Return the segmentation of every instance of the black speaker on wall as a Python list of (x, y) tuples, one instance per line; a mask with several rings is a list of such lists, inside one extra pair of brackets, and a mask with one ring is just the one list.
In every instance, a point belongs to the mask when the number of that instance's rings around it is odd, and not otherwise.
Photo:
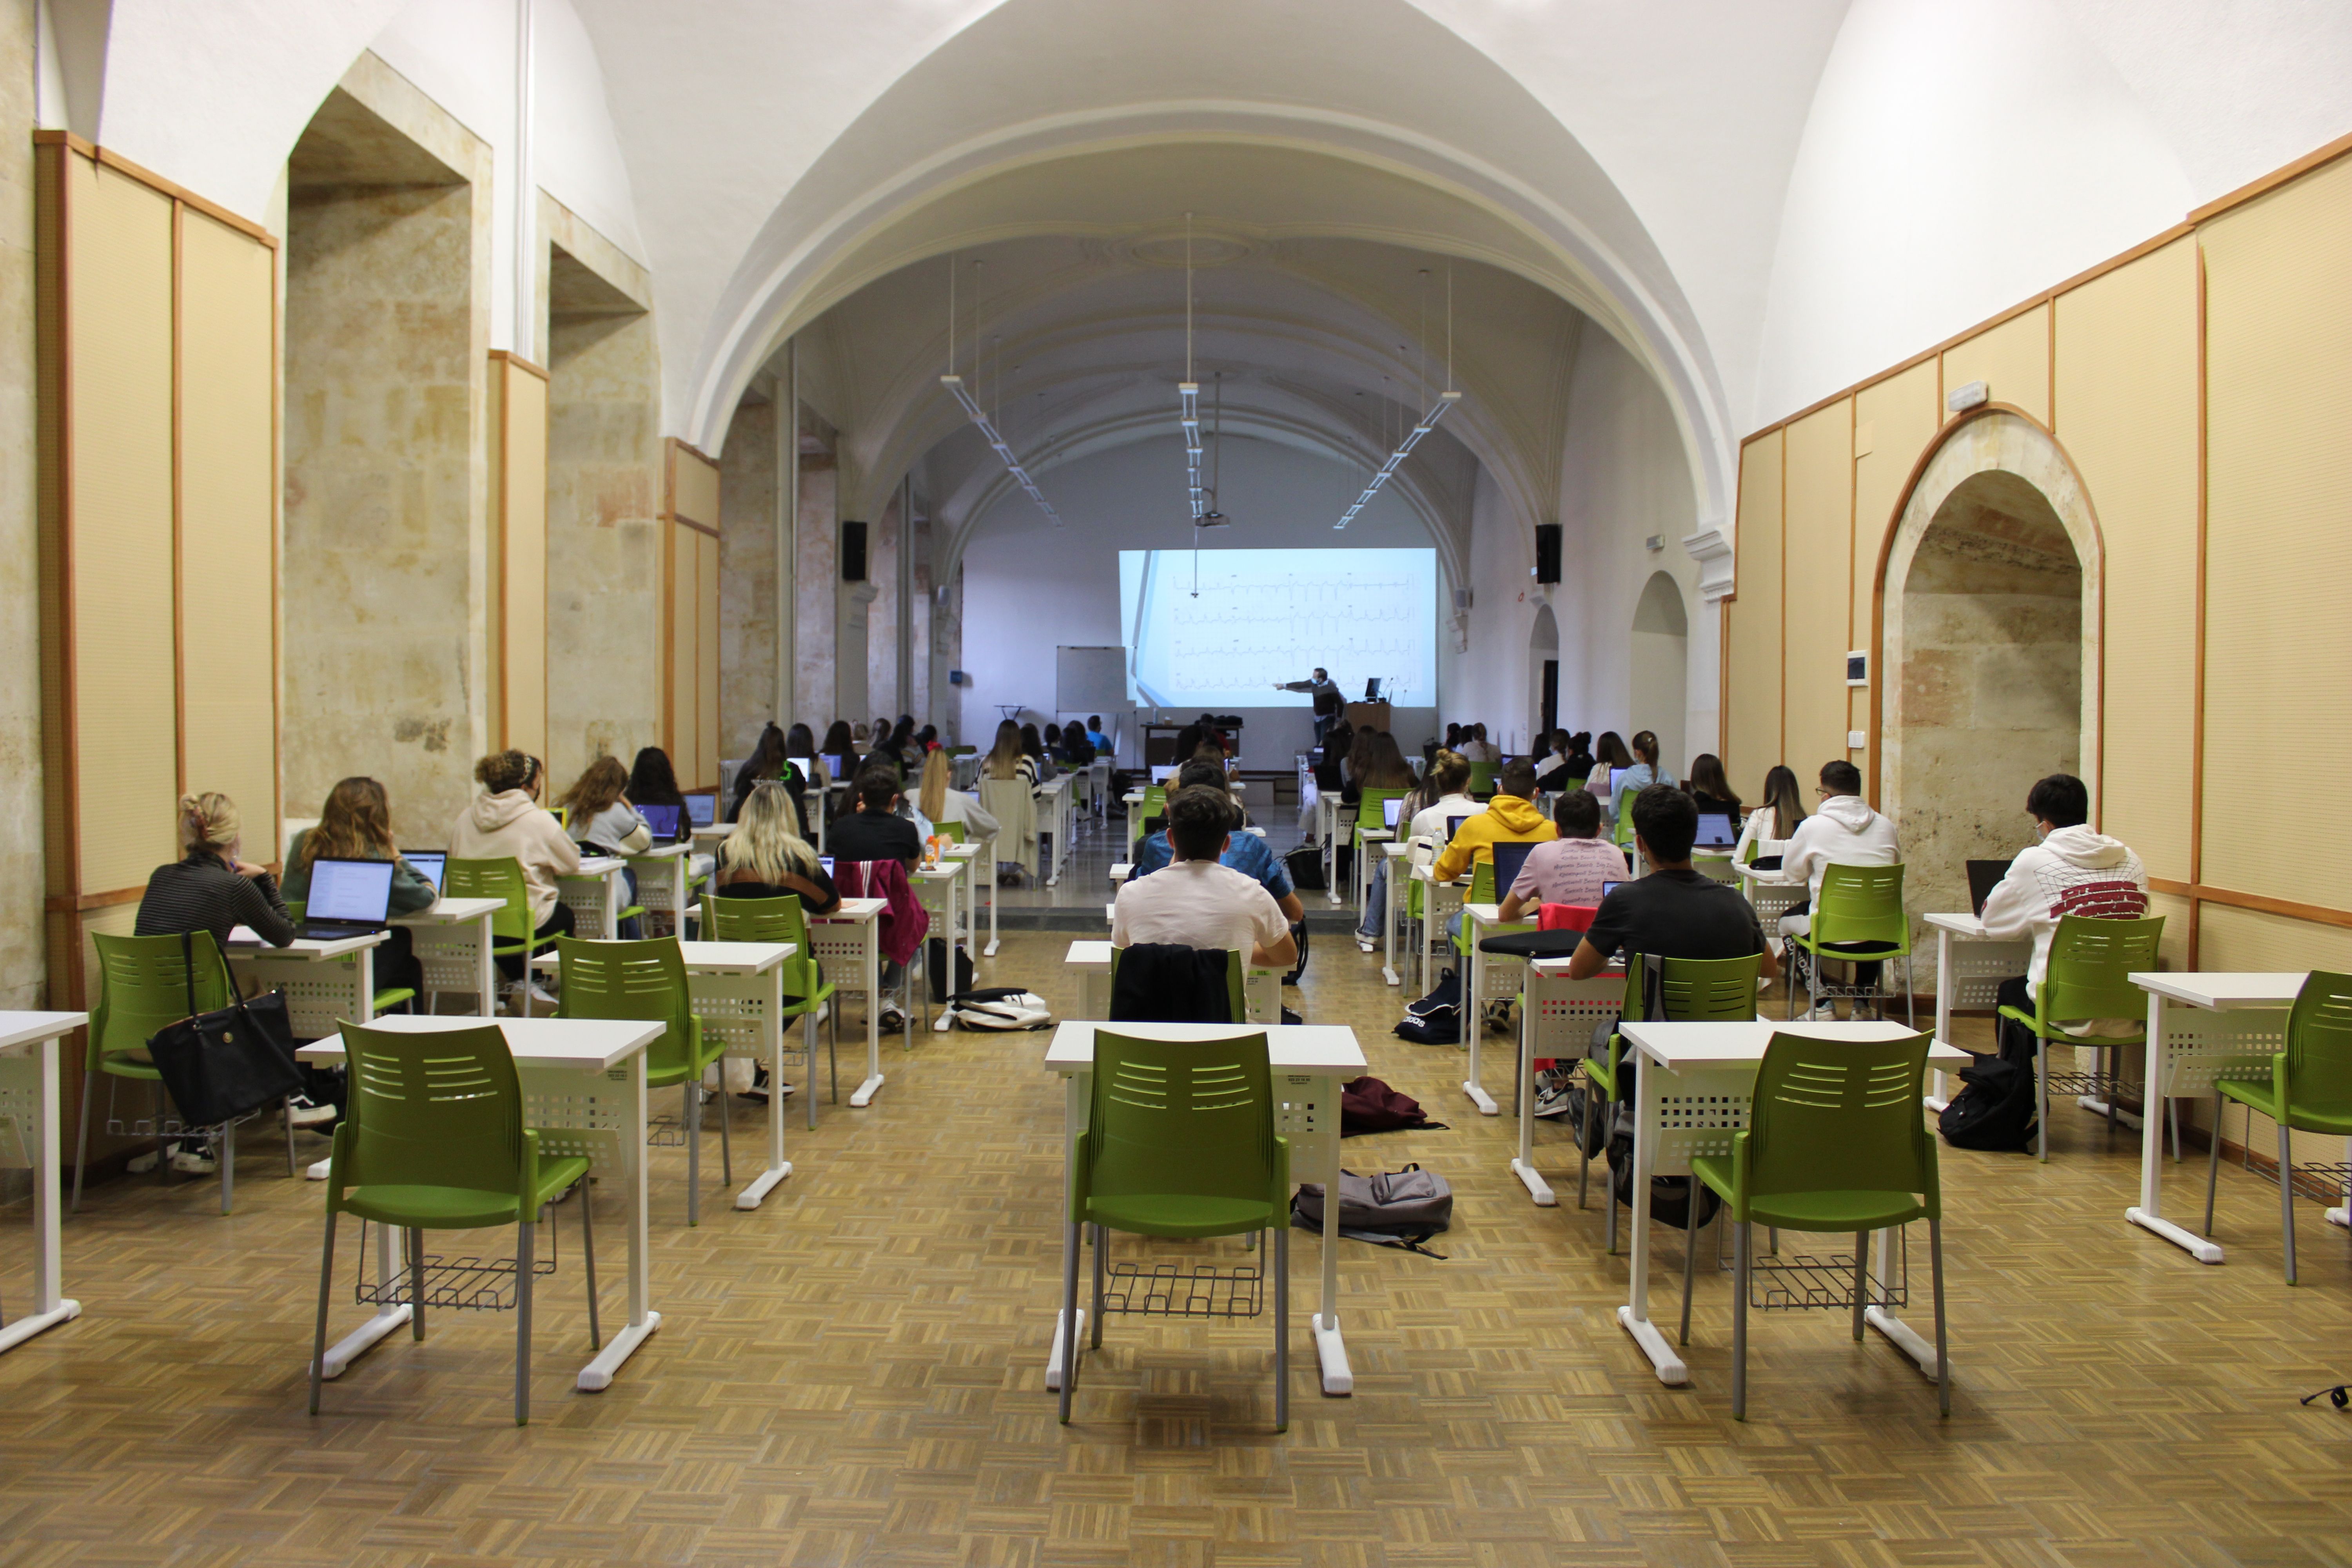
[(1561, 549), (1561, 526), (1556, 523), (1536, 525), (1536, 563), (1534, 574), (1537, 583), (1548, 584), (1559, 583), (1560, 578)]
[(867, 522), (856, 521), (845, 521), (841, 523), (840, 563), (842, 579), (845, 582), (865, 582), (867, 577)]

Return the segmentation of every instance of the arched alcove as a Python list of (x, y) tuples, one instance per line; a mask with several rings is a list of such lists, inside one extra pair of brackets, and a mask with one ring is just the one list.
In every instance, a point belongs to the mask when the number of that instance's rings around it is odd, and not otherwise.
[(1995, 410), (1952, 428), (1923, 468), (1900, 514), (1880, 583), (1883, 610), (1880, 804), (1900, 825), (1906, 867), (1906, 901), (1915, 912), (1949, 906), (1967, 890), (1966, 860), (2010, 858), (2031, 838), (2021, 805), (2033, 780), (2055, 771), (2079, 774), (2097, 799), (2099, 537), (2088, 500), (2065, 454), (2039, 425), (2014, 411)]
[(1688, 757), (1685, 749), (1688, 625), (1680, 588), (1671, 575), (1660, 570), (1647, 579), (1634, 609), (1630, 633), (1631, 645), (1628, 735), (1646, 728), (1658, 735), (1661, 763), (1678, 776), (1687, 770)]
[(1528, 644), (1530, 709), (1534, 715), (1535, 731), (1528, 750), (1539, 756), (1547, 750), (1549, 732), (1558, 726), (1559, 648), (1558, 623), (1549, 605), (1538, 605), (1531, 626)]

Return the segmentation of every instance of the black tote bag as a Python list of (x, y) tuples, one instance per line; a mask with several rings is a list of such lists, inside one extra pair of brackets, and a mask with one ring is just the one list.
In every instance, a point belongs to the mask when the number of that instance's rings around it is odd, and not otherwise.
[(229, 1006), (208, 1013), (195, 1012), (192, 937), (183, 932), (191, 1015), (166, 1026), (147, 1041), (149, 1055), (187, 1127), (212, 1127), (233, 1121), (300, 1089), (302, 1082), (283, 993), (277, 990), (252, 1001), (234, 1000)]

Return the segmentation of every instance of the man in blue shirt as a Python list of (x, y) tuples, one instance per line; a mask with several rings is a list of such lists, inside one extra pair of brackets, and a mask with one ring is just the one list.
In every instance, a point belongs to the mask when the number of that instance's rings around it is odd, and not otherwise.
[(1089, 742), (1098, 753), (1108, 753), (1111, 743), (1103, 730), (1103, 721), (1099, 715), (1088, 717), (1086, 727), (1086, 731)]
[[(1219, 862), (1258, 881), (1281, 909), (1286, 918), (1295, 924), (1303, 919), (1303, 905), (1284, 866), (1257, 835), (1242, 830), (1243, 813), (1237, 802), (1232, 804), (1232, 837)], [(1174, 857), (1164, 827), (1145, 838), (1136, 853), (1131, 878), (1139, 878), (1168, 866)], [(1224, 769), (1213, 763), (1188, 763), (1180, 770), (1174, 781), (1177, 788), (1205, 786), (1231, 798)]]

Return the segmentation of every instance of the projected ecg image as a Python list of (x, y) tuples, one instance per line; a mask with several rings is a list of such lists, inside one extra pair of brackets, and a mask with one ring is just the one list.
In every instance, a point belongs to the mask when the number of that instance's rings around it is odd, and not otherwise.
[(1308, 693), (1275, 691), (1275, 683), (1308, 679), (1318, 665), (1352, 698), (1361, 697), (1367, 679), (1381, 679), (1383, 695), (1404, 706), (1434, 702), (1437, 584), (1433, 549), (1225, 549), (1197, 552), (1187, 550), (1120, 552), (1121, 618), (1131, 700), (1169, 709), (1310, 706)]

